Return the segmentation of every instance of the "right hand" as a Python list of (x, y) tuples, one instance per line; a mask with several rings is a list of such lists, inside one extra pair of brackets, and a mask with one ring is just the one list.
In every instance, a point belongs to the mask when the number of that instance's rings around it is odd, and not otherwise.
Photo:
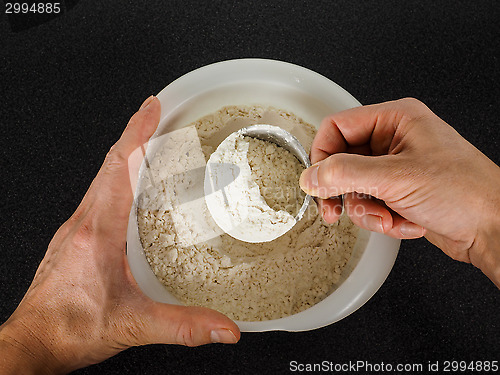
[(326, 222), (336, 222), (341, 212), (340, 195), (344, 194), (344, 208), (354, 223), (366, 229), (386, 234), (396, 238), (416, 238), (424, 236), (454, 259), (472, 263), (478, 267), (500, 287), (500, 168), (468, 142), (420, 101), (412, 98), (355, 108), (335, 114), (324, 119), (312, 145), (311, 162), (315, 164), (303, 172), (299, 183), (305, 192), (319, 198), (317, 202)]

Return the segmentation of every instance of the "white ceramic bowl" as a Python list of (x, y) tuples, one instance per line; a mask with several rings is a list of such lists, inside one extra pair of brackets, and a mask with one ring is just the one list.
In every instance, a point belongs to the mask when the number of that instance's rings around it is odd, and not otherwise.
[[(155, 135), (165, 134), (166, 124), (171, 129), (178, 129), (209, 113), (214, 112), (224, 106), (258, 104), (269, 105), (291, 111), (309, 123), (318, 126), (324, 117), (333, 113), (361, 105), (358, 101), (345, 90), (320, 74), (299, 66), (279, 61), (259, 59), (242, 59), (221, 62), (206, 66), (191, 72), (174, 81), (157, 95), (162, 105), (162, 111), (160, 123)], [(258, 322), (236, 321), (242, 331), (263, 331), (274, 330), (301, 331), (315, 329), (339, 321), (353, 312), (367, 302), (383, 283), (391, 270), (398, 252), (400, 241), (380, 234), (360, 230), (350, 261), (344, 270), (340, 282), (335, 290), (321, 302), (304, 311), (285, 318)], [(130, 215), (127, 237), (127, 257), (133, 275), (143, 292), (155, 301), (178, 304), (181, 303), (166, 290), (154, 275), (146, 259), (139, 240), (135, 204)]]

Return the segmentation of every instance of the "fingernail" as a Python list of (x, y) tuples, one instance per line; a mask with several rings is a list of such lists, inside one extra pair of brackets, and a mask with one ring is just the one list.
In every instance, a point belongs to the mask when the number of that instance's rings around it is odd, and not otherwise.
[(404, 222), (404, 223), (400, 225), (400, 232), (402, 236), (415, 238), (422, 237), (424, 234), (424, 228), (418, 225), (410, 222)]
[(143, 110), (144, 109), (151, 103), (154, 98), (154, 96), (152, 95), (146, 99), (141, 106), (139, 110)]
[(237, 338), (236, 337), (231, 330), (227, 329), (215, 329), (217, 330), (212, 330), (210, 335), (212, 343), (220, 343), (233, 344), (237, 342)]
[(319, 164), (315, 164), (302, 172), (300, 179), (300, 186), (307, 191), (315, 188), (318, 187), (319, 183), (318, 176)]
[(322, 210), (321, 208), (322, 213), (321, 215), (323, 219), (325, 219), (326, 213), (327, 210), (325, 206), (323, 204)]
[(375, 215), (368, 214), (364, 216), (363, 215), (362, 220), (363, 226), (367, 229), (371, 231), (382, 233), (384, 232), (383, 227), (382, 217)]

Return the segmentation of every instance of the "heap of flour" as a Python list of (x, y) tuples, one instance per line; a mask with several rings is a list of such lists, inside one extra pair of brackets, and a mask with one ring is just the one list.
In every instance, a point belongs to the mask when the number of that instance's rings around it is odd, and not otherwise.
[[(235, 132), (223, 141), (212, 154), (208, 162), (205, 177), (205, 199), (213, 219), (224, 232), (239, 240), (252, 243), (272, 241), (290, 230), (296, 223), (295, 217), (285, 208), (296, 207), (298, 199), (303, 198), (303, 193), (283, 199), (284, 193), (289, 190), (286, 184), (288, 175), (288, 180), (292, 180), (292, 185), (297, 185), (302, 169), (300, 162), (288, 151), (273, 143), (250, 137)], [(274, 180), (285, 184), (282, 186), (274, 186), (274, 189), (268, 189)], [(266, 202), (266, 198), (274, 203), (272, 207)], [(266, 161), (272, 165), (266, 167)]]

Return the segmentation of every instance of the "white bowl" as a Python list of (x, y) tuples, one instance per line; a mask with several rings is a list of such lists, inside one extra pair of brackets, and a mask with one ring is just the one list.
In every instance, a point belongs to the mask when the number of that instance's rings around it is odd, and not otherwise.
[[(361, 105), (358, 101), (345, 90), (320, 74), (299, 66), (279, 61), (259, 59), (239, 59), (212, 64), (193, 71), (172, 82), (157, 95), (162, 105), (161, 119), (155, 137), (165, 133), (166, 124), (171, 129), (178, 129), (224, 106), (258, 104), (269, 105), (291, 111), (309, 123), (318, 126), (324, 117), (333, 113)], [(381, 234), (360, 230), (350, 261), (343, 271), (341, 279), (336, 288), (329, 296), (319, 303), (304, 311), (284, 318), (259, 322), (236, 321), (241, 331), (265, 331), (274, 330), (301, 331), (315, 329), (339, 321), (359, 308), (370, 299), (383, 283), (391, 270), (398, 252), (400, 241)], [(154, 275), (147, 261), (139, 240), (135, 204), (130, 213), (127, 237), (127, 257), (133, 275), (142, 291), (153, 300), (167, 303), (182, 304), (167, 291)], [(147, 153), (153, 155), (153, 150), (148, 147)]]

